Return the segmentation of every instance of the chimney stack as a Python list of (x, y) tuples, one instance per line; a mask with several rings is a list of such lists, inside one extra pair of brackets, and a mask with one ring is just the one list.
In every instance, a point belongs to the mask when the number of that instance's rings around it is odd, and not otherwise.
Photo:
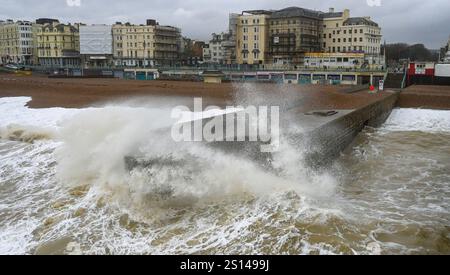
[(156, 26), (157, 24), (156, 20), (152, 19), (147, 19), (147, 26)]

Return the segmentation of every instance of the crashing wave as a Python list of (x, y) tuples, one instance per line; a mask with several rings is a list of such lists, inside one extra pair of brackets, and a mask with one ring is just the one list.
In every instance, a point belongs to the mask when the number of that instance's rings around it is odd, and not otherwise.
[(24, 126), (12, 124), (4, 128), (0, 128), (0, 138), (12, 141), (15, 141), (27, 143), (34, 143), (35, 141), (52, 139), (56, 136), (53, 130), (41, 128), (33, 126)]

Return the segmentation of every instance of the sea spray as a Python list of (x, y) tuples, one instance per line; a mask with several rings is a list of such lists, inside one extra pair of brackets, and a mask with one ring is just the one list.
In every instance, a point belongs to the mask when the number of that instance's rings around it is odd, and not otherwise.
[(256, 83), (246, 82), (242, 83), (240, 82), (232, 83), (234, 91), (233, 98), (234, 104), (242, 106), (278, 106), (283, 111), (299, 105), (303, 99), (303, 94), (298, 92), (298, 86), (292, 85), (288, 85), (272, 84), (263, 86)]
[[(186, 159), (193, 165), (179, 175), (189, 175), (184, 184), (198, 183), (197, 193), (179, 188), (181, 194), (197, 198), (194, 202), (185, 201), (181, 205), (164, 198), (158, 198), (162, 203), (150, 204), (155, 198), (155, 192), (148, 189), (150, 179), (156, 180), (159, 176), (149, 176), (146, 171), (137, 170), (125, 173), (125, 181), (120, 184), (126, 192), (122, 195), (118, 194), (118, 185), (111, 186), (92, 180), (81, 186), (70, 185), (56, 177), (60, 157), (54, 151), (59, 150), (72, 129), (68, 126), (73, 116), (86, 112), (90, 114), (93, 109), (29, 109), (24, 106), (29, 99), (17, 98), (1, 98), (0, 103), (0, 127), (13, 124), (44, 128), (60, 129), (68, 135), (27, 143), (0, 139), (0, 254), (66, 253), (99, 254), (368, 254), (372, 253), (445, 254), (450, 253), (449, 224), (449, 139), (447, 131), (428, 132), (436, 122), (445, 120), (450, 116), (446, 111), (407, 110), (407, 114), (394, 110), (389, 124), (381, 128), (363, 132), (355, 143), (355, 149), (350, 148), (338, 161), (339, 165), (327, 169), (328, 174), (322, 174), (303, 168), (301, 143), (288, 142), (273, 159), (272, 164), (278, 168), (271, 171), (260, 167), (254, 160), (243, 158), (200, 144), (196, 147), (178, 148), (164, 142), (157, 147), (145, 142), (140, 152), (147, 152), (150, 158), (180, 161)], [(72, 149), (66, 147), (68, 153), (106, 155), (81, 146)], [(228, 192), (231, 196), (221, 195), (222, 188), (234, 186), (234, 181), (240, 181), (235, 191)], [(78, 124), (79, 131), (92, 131), (88, 126), (101, 126), (91, 122)], [(208, 190), (209, 179), (218, 179), (221, 184)], [(419, 120), (423, 128), (411, 127), (420, 132), (410, 132), (407, 124), (415, 125)], [(191, 175), (205, 174), (204, 181)], [(290, 134), (283, 131), (282, 141)], [(96, 145), (102, 142), (85, 142), (89, 145)], [(238, 190), (251, 190), (246, 195)], [(267, 189), (257, 189), (267, 183)], [(301, 131), (301, 127), (295, 127), (294, 132)], [(101, 178), (100, 174), (94, 174), (96, 180)], [(173, 174), (181, 170), (173, 167)], [(395, 124), (399, 131), (390, 127)]]
[[(278, 171), (269, 171), (250, 158), (240, 156), (199, 143), (195, 144), (185, 143), (175, 144), (159, 130), (173, 122), (161, 123), (169, 114), (168, 110), (149, 108), (129, 108), (121, 106), (77, 110), (69, 116), (64, 115), (54, 119), (57, 132), (53, 140), (49, 140), (56, 150), (42, 151), (42, 158), (48, 159), (48, 163), (41, 169), (48, 169), (45, 184), (37, 180), (27, 186), (50, 186), (41, 191), (35, 191), (29, 195), (33, 196), (45, 192), (45, 203), (37, 205), (23, 201), (23, 207), (38, 210), (44, 218), (36, 221), (22, 234), (29, 234), (29, 248), (41, 244), (31, 253), (36, 253), (63, 240), (64, 247), (60, 251), (65, 251), (69, 243), (84, 244), (79, 247), (83, 253), (184, 253), (206, 252), (227, 246), (230, 253), (252, 252), (239, 244), (243, 236), (251, 244), (254, 235), (260, 236), (253, 243), (260, 243), (262, 250), (278, 246), (282, 251), (291, 238), (267, 242), (257, 224), (271, 224), (264, 232), (278, 232), (279, 222), (272, 223), (273, 215), (286, 220), (292, 219), (299, 210), (306, 211), (309, 203), (305, 199), (305, 193), (323, 192), (312, 188), (319, 178), (310, 173), (296, 173), (282, 170), (289, 167), (298, 170), (301, 165), (297, 166), (289, 148), (281, 151), (273, 160), (280, 165)], [(182, 166), (156, 166), (131, 170), (126, 169), (125, 158), (132, 155), (161, 160), (174, 159)], [(14, 222), (7, 230), (20, 232)], [(291, 236), (291, 229), (285, 228), (282, 235)], [(73, 234), (81, 230), (90, 234)], [(167, 190), (171, 191), (169, 197), (163, 196)], [(86, 190), (80, 197), (78, 190)], [(40, 148), (41, 144), (30, 145)], [(5, 172), (10, 169), (2, 166)]]
[[(185, 202), (212, 201), (244, 194), (258, 196), (282, 190), (295, 190), (302, 192), (328, 194), (335, 184), (329, 177), (326, 181), (318, 180), (324, 175), (318, 175), (303, 166), (301, 148), (285, 144), (282, 152), (274, 153), (274, 165), (277, 171), (269, 171), (247, 156), (240, 156), (200, 143), (175, 143), (165, 131), (173, 122), (170, 118), (168, 110), (141, 108), (129, 108), (116, 106), (83, 111), (62, 124), (59, 137), (64, 143), (57, 151), (58, 167), (58, 177), (61, 182), (73, 186), (89, 184), (99, 186), (119, 196), (127, 196), (138, 204), (161, 202), (172, 204), (181, 204)], [(132, 156), (140, 157), (153, 164), (146, 167), (127, 167), (126, 158)], [(330, 188), (315, 184), (316, 180), (329, 183)], [(314, 187), (320, 186), (321, 190)]]
[(58, 175), (61, 181), (73, 185), (78, 185), (92, 180), (97, 183), (113, 185), (120, 185), (125, 174), (124, 158), (131, 154), (137, 154), (141, 146), (154, 142), (151, 132), (171, 125), (167, 112), (157, 109), (114, 107), (107, 107), (100, 109), (87, 110), (62, 123), (59, 136), (64, 143), (57, 152), (58, 164)]

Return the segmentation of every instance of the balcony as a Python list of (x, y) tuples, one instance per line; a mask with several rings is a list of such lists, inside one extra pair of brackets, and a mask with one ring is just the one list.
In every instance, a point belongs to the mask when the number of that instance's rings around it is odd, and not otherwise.
[(159, 49), (158, 48), (154, 50), (155, 54), (160, 52), (169, 53), (178, 53), (178, 49), (161, 49), (163, 48)]
[(159, 44), (164, 45), (178, 45), (177, 41), (171, 40), (155, 40), (154, 44), (157, 45)]

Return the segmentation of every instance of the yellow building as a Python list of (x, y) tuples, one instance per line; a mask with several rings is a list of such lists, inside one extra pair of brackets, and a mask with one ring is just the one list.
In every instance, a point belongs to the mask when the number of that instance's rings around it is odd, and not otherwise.
[(54, 23), (42, 24), (38, 24), (33, 28), (35, 39), (35, 52), (37, 57), (37, 61), (41, 66), (58, 67), (78, 67), (80, 64), (80, 46), (78, 25), (62, 24), (55, 22)]
[(237, 64), (258, 64), (289, 65), (302, 66), (305, 62), (304, 58), (306, 53), (315, 52), (344, 53), (363, 53), (365, 57), (364, 66), (368, 68), (380, 68), (384, 66), (384, 57), (381, 53), (381, 29), (378, 24), (373, 21), (368, 17), (350, 17), (350, 11), (347, 9), (341, 12), (335, 12), (333, 8), (326, 12), (318, 11), (296, 7), (291, 7), (275, 11), (258, 10), (254, 11), (244, 11), (238, 18), (236, 36), (237, 43), (236, 48)]
[(124, 24), (121, 23), (113, 25), (113, 55), (117, 66), (148, 66), (153, 65), (154, 53), (154, 26), (150, 25), (132, 25), (128, 23)]
[(116, 23), (113, 27), (113, 53), (116, 66), (140, 67), (151, 66), (159, 64), (165, 64), (174, 62), (178, 59), (179, 55), (181, 40), (181, 32), (178, 28), (167, 26), (159, 26), (155, 20), (147, 20), (147, 25), (133, 25), (129, 23)]
[(15, 63), (28, 65), (32, 63), (33, 45), (33, 40), (32, 23), (27, 21), (19, 21), (15, 22), (11, 20), (5, 21), (0, 21), (0, 64)]
[(244, 11), (238, 18), (236, 32), (236, 59), (238, 64), (263, 64), (267, 63), (269, 42), (269, 30), (268, 19), (270, 15), (270, 12), (264, 11)]

